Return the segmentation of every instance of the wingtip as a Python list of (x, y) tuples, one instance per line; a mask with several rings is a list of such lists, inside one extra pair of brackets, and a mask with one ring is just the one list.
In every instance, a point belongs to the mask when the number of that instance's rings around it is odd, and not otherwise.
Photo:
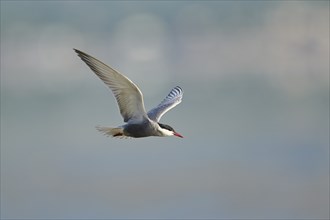
[(79, 49), (73, 48), (74, 51), (79, 55), (79, 54), (83, 54), (85, 52), (80, 51)]
[(173, 89), (177, 89), (181, 90), (182, 93), (183, 91), (183, 89), (179, 86), (178, 85)]
[(91, 56), (82, 51), (78, 49), (74, 48), (73, 49), (80, 58), (85, 62), (86, 58), (90, 57)]

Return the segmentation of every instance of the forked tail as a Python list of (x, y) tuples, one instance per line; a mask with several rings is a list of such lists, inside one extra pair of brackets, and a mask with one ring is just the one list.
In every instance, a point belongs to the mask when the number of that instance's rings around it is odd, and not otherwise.
[(123, 128), (119, 127), (115, 128), (105, 127), (97, 126), (96, 129), (107, 136), (118, 137), (127, 137), (124, 135)]

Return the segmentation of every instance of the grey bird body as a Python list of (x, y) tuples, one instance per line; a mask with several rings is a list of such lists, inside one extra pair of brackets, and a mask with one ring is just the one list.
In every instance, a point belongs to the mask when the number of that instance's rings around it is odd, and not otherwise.
[(157, 126), (156, 124), (151, 122), (152, 121), (145, 120), (140, 123), (131, 124), (131, 123), (125, 125), (124, 128), (124, 134), (127, 136), (138, 138), (139, 137), (146, 137), (151, 135), (155, 136), (159, 136), (157, 130)]
[(130, 80), (128, 78), (104, 63), (89, 55), (79, 50), (74, 49), (78, 55), (90, 68), (112, 91), (117, 101), (120, 112), (126, 124), (115, 128), (109, 127), (96, 127), (99, 131), (109, 136), (116, 137), (132, 137), (136, 138), (152, 136), (172, 136), (183, 137), (174, 130), (171, 126), (159, 123), (160, 118), (168, 111), (177, 105), (182, 101), (183, 91), (179, 86), (174, 87), (161, 103), (147, 113), (144, 106), (143, 96), (139, 88)]

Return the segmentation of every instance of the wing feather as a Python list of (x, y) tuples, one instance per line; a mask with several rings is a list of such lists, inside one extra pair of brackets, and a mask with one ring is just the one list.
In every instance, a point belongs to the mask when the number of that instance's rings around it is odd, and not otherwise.
[(163, 115), (168, 111), (173, 108), (180, 103), (181, 103), (183, 95), (183, 91), (179, 86), (175, 86), (160, 104), (156, 107), (152, 109), (147, 113), (149, 118), (154, 121), (158, 122)]
[(143, 96), (141, 92), (137, 86), (129, 79), (112, 68), (95, 58), (79, 50), (74, 49), (77, 54), (104, 83), (111, 89), (117, 101), (119, 108), (121, 114), (124, 119), (124, 122), (127, 122), (132, 119), (135, 120), (141, 120), (146, 117), (146, 113), (143, 100)]

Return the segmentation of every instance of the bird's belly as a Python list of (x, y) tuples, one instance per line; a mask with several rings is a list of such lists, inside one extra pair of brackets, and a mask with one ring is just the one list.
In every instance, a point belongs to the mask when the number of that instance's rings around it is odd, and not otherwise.
[(156, 133), (152, 126), (148, 123), (145, 123), (141, 124), (127, 124), (124, 129), (124, 134), (127, 136), (138, 138), (140, 137), (155, 136), (155, 132)]

